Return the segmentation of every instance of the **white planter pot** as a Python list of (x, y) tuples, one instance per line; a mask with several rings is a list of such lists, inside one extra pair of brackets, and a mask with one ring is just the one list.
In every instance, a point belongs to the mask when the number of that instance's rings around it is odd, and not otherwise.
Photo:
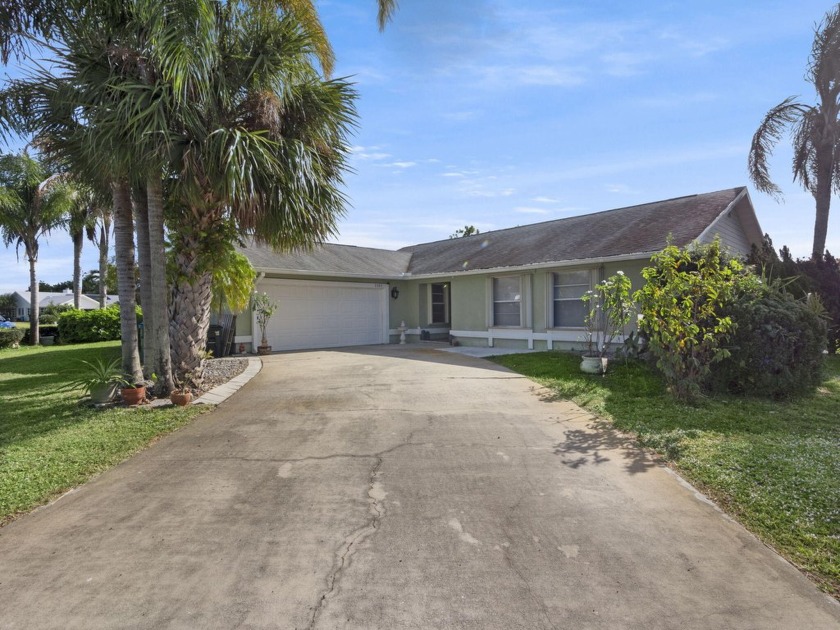
[(590, 374), (604, 374), (607, 369), (608, 359), (605, 357), (594, 356), (596, 357), (587, 356), (583, 356), (580, 366), (582, 372)]

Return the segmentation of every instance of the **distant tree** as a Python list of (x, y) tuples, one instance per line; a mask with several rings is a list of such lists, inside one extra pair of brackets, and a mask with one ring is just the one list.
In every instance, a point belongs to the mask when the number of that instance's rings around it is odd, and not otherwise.
[(2, 315), (8, 319), (14, 319), (17, 305), (15, 298), (13, 293), (7, 293), (5, 294), (0, 294), (0, 315)]
[(451, 239), (466, 237), (479, 234), (481, 232), (475, 226), (471, 225), (467, 225), (463, 228), (459, 228), (452, 234), (448, 237)]
[(770, 179), (768, 161), (784, 130), (790, 127), (794, 153), (793, 162), (794, 179), (813, 195), (816, 203), (816, 216), (811, 259), (817, 260), (824, 255), (832, 192), (840, 191), (840, 88), (840, 4), (828, 12), (816, 31), (806, 77), (815, 87), (819, 101), (816, 105), (807, 105), (789, 97), (769, 111), (754, 135), (750, 150), (748, 164), (750, 178), (758, 189), (779, 198), (781, 189)]
[[(117, 271), (115, 265), (111, 262), (106, 262), (105, 270), (104, 283), (100, 282), (101, 275), (99, 269), (93, 269), (84, 274), (82, 281), (82, 287), (83, 293), (90, 294), (99, 294), (101, 298), (108, 295), (116, 294), (117, 290)], [(103, 297), (102, 290), (103, 283), (105, 293)], [(100, 307), (103, 301), (100, 298)]]
[(71, 289), (73, 284), (72, 280), (68, 280), (61, 282), (52, 284), (43, 281), (39, 281), (39, 291), (58, 293), (62, 292), (67, 289)]
[(44, 164), (26, 153), (0, 155), (0, 234), (6, 247), (14, 243), (18, 254), (22, 246), (29, 264), (31, 293), (30, 298), (30, 340), (32, 345), (39, 344), (39, 287), (36, 270), (40, 239), (62, 224), (63, 219), (73, 200), (73, 193), (62, 178), (50, 173)]

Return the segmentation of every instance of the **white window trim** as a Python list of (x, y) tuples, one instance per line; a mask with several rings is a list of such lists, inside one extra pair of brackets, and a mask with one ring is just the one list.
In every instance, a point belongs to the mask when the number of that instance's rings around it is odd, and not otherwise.
[[(430, 325), (434, 325), (451, 324), (450, 302), (451, 298), (451, 284), (448, 282), (436, 282), (427, 284), (427, 320)], [(441, 322), (433, 322), (433, 301), (432, 288), (433, 284), (444, 285), (444, 295), (445, 321)]]
[(574, 331), (584, 330), (586, 326), (556, 326), (554, 319), (555, 315), (554, 302), (554, 277), (556, 274), (582, 271), (589, 271), (589, 290), (591, 290), (601, 273), (600, 269), (594, 268), (588, 268), (586, 269), (554, 269), (546, 273), (546, 278), (545, 282), (546, 288), (546, 322), (550, 322), (547, 330), (561, 331), (565, 330)]
[[(492, 328), (505, 329), (532, 329), (532, 274), (520, 273), (522, 274), (509, 274), (489, 276), (487, 280), (487, 323), (488, 329)], [(520, 324), (517, 326), (510, 326), (496, 325), (494, 319), (494, 307), (495, 303), (494, 286), (494, 279), (502, 277), (518, 277), (520, 282)]]

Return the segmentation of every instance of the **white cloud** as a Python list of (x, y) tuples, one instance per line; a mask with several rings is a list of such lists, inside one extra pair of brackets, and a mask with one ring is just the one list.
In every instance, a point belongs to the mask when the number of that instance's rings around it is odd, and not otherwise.
[(625, 184), (605, 184), (605, 190), (611, 193), (624, 194), (638, 194), (642, 192)]
[(396, 167), (400, 169), (404, 169), (416, 166), (417, 163), (412, 161), (397, 161), (384, 165), (389, 166)]
[(513, 208), (514, 212), (525, 214), (535, 214), (544, 215), (549, 214), (549, 211), (543, 208), (530, 207), (526, 206), (518, 206)]
[(544, 196), (538, 196), (531, 199), (531, 201), (538, 203), (545, 203), (549, 204), (560, 203), (560, 199)]

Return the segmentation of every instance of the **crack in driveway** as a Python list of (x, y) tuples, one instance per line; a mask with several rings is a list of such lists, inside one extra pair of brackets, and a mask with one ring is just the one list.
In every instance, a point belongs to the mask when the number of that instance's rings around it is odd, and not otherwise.
[(365, 523), (350, 534), (339, 548), (336, 554), (337, 559), (331, 572), (327, 577), (327, 587), (314, 608), (307, 629), (310, 630), (314, 628), (330, 597), (336, 592), (337, 586), (357, 547), (369, 537), (376, 533), (385, 515), (384, 499), (386, 495), (378, 481), (381, 467), (384, 461), (384, 456), (406, 446), (414, 446), (412, 440), (415, 432), (411, 431), (404, 442), (373, 455), (375, 459), (368, 476), (368, 517)]
[(357, 546), (378, 530), (381, 520), (385, 514), (385, 507), (380, 503), (385, 497), (377, 480), (384, 459), (380, 454), (376, 459), (370, 471), (368, 481), (368, 518), (366, 523), (349, 535), (339, 549), (334, 567), (327, 579), (327, 589), (320, 597), (312, 613), (308, 629), (314, 628), (323, 609), (326, 605), (330, 597), (335, 591), (342, 574)]

